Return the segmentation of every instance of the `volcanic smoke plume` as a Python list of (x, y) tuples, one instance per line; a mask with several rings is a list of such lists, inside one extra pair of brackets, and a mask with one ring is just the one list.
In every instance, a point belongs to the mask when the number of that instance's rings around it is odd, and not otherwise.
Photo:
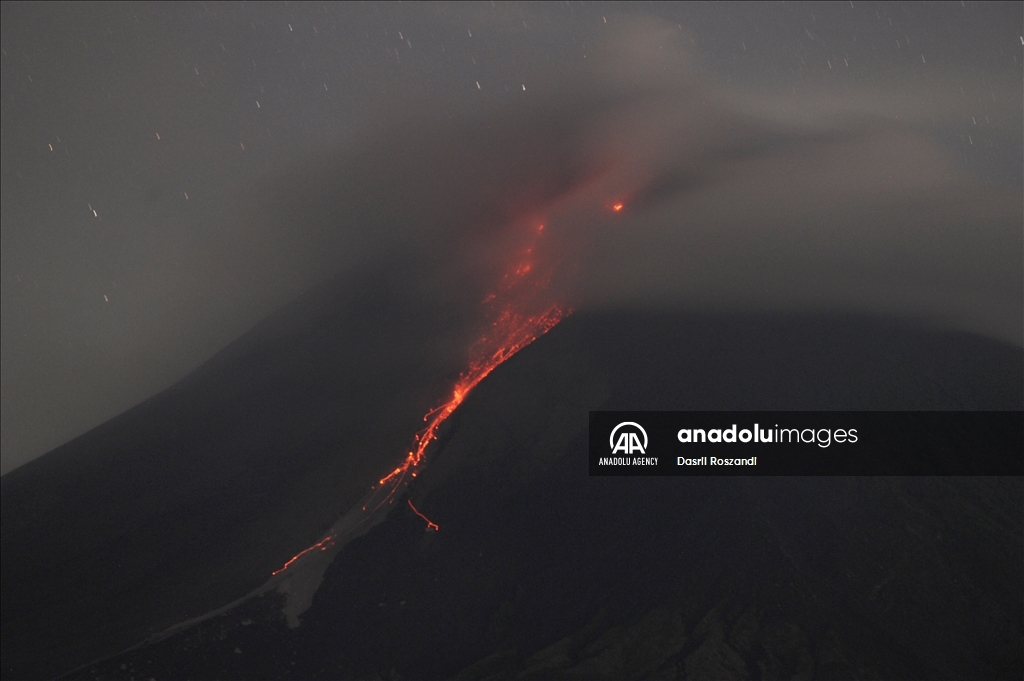
[[(943, 114), (926, 91), (889, 96), (880, 85), (858, 96), (731, 92), (702, 83), (681, 45), (681, 31), (654, 21), (637, 21), (615, 41), (596, 39), (586, 67), (557, 75), (538, 74), (521, 104), (443, 114), (428, 102), (403, 103), (416, 116), (379, 122), (375, 139), (342, 163), (331, 161), (284, 179), (268, 213), (276, 220), (326, 234), (321, 256), (346, 269), (384, 269), (416, 299), (444, 296), (463, 310), (447, 326), (453, 363), (478, 336), (484, 318), (480, 304), (523, 259), (531, 243), (530, 265), (545, 274), (517, 303), (532, 314), (555, 304), (571, 308), (632, 307), (730, 311), (855, 311), (977, 333), (1021, 345), (1023, 341), (1021, 189), (977, 183), (913, 123)], [(1014, 84), (1001, 101), (1019, 101)], [(887, 114), (896, 108), (905, 113), (899, 121)], [(545, 225), (544, 239), (535, 241), (538, 226)]]

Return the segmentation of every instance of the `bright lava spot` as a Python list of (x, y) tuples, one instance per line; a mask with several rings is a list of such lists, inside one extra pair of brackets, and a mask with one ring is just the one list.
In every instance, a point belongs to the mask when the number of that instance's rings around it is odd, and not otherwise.
[(623, 207), (623, 203), (620, 202), (618, 203), (613, 204), (612, 209), (613, 211), (618, 212), (622, 210), (624, 206)]

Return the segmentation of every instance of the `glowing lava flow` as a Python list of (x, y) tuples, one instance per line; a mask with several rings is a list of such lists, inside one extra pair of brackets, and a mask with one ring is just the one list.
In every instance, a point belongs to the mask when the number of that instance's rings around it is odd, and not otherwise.
[(439, 526), (418, 510), (409, 498), (407, 501), (409, 506), (417, 516), (424, 520), (427, 524), (428, 529), (432, 529), (439, 532)]
[[(547, 278), (535, 276), (532, 258), (534, 248), (532, 244), (525, 251), (525, 259), (514, 265), (510, 273), (505, 275), (499, 284), (498, 291), (486, 297), (484, 303), (499, 310), (487, 332), (473, 344), (469, 369), (462, 374), (453, 389), (450, 399), (424, 416), (428, 427), (416, 434), (415, 447), (397, 467), (379, 481), (381, 487), (390, 486), (384, 500), (389, 500), (406, 477), (415, 477), (430, 443), (436, 439), (439, 428), (477, 385), (497, 367), (552, 328), (561, 320), (565, 313), (559, 305), (555, 304), (536, 314), (528, 314), (522, 311), (531, 298), (530, 294), (547, 284)], [(539, 225), (534, 235), (534, 242), (543, 233), (544, 225)], [(532, 290), (522, 291), (532, 283)]]
[[(402, 480), (407, 474), (415, 477), (417, 467), (421, 464), (427, 447), (437, 436), (437, 432), (441, 425), (463, 401), (470, 391), (498, 366), (545, 333), (562, 319), (563, 311), (556, 305), (540, 314), (530, 317), (523, 317), (508, 309), (504, 310), (494, 324), (501, 342), (490, 352), (471, 364), (470, 368), (456, 384), (449, 401), (431, 411), (424, 417), (429, 426), (416, 435), (416, 448), (409, 452), (405, 460), (389, 474), (380, 480), (380, 484), (384, 485), (397, 479)], [(485, 337), (478, 344), (490, 344), (491, 338)]]
[[(449, 400), (424, 415), (427, 426), (415, 436), (415, 446), (395, 469), (382, 478), (367, 502), (361, 509), (366, 515), (360, 524), (371, 516), (386, 503), (392, 503), (396, 493), (410, 477), (415, 477), (424, 460), (426, 449), (436, 439), (439, 428), (474, 388), (496, 368), (556, 325), (567, 312), (556, 303), (538, 312), (531, 313), (527, 310), (536, 304), (539, 291), (544, 289), (550, 278), (536, 274), (533, 259), (534, 247), (532, 243), (525, 251), (524, 256), (499, 283), (498, 291), (487, 296), (483, 302), (494, 312), (489, 329), (472, 345), (469, 366), (456, 383)], [(281, 574), (301, 558), (317, 549), (325, 552), (335, 544), (338, 534), (333, 531), (319, 542), (299, 553), (272, 575)], [(427, 523), (427, 528), (437, 530), (438, 526), (417, 510), (410, 500), (409, 505), (415, 513)], [(533, 236), (534, 244), (542, 233), (545, 226), (539, 225)]]
[(272, 575), (275, 576), (285, 571), (298, 560), (307, 554), (317, 549), (324, 551), (328, 550), (334, 543), (336, 536), (332, 534), (297, 554), (285, 563), (283, 567), (273, 572)]

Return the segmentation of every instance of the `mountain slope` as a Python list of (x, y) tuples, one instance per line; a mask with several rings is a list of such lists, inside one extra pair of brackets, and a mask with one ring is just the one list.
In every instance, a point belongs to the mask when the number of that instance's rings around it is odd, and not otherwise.
[(590, 478), (586, 470), (588, 409), (1021, 409), (1021, 349), (958, 334), (940, 334), (868, 318), (680, 315), (664, 313), (606, 313), (574, 316), (494, 372), (454, 414), (408, 496), (440, 529), (434, 532), (406, 504), (397, 504), (385, 522), (346, 547), (335, 560), (300, 627), (289, 631), (280, 617), (280, 599), (273, 593), (181, 634), (82, 671), (78, 678), (158, 677), (229, 678), (631, 678), (1011, 678), (1021, 670), (1022, 485), (1020, 478)]
[(47, 678), (133, 645), (156, 631), (224, 605), (259, 586), (292, 555), (309, 545), (372, 485), (408, 445), (423, 413), (436, 403), (458, 371), (464, 339), (453, 337), (459, 303), (424, 304), (392, 291), (386, 278), (366, 275), (323, 285), (257, 326), (176, 385), (105, 424), (2, 478), (2, 666), (15, 678)]

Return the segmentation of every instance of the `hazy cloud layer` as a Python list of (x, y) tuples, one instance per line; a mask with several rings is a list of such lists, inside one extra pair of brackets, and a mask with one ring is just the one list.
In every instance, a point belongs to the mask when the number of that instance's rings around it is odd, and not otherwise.
[(691, 3), (645, 6), (662, 19), (638, 18), (634, 5), (488, 4), (3, 5), (2, 308), (2, 469), (6, 471), (117, 414), (173, 383), (272, 311), (340, 272), (384, 276), (410, 300), (449, 298), (448, 352), (457, 359), (487, 316), (479, 304), (537, 237), (531, 302), (585, 307), (642, 306), (732, 310), (856, 310), (976, 332), (1021, 344), (1021, 154), (1020, 7), (1008, 4), (825, 4), (708, 6)]
[[(521, 254), (537, 225), (546, 225), (536, 251), (538, 268), (552, 273), (552, 285), (537, 291), (538, 305), (555, 300), (572, 307), (665, 306), (681, 309), (850, 311), (895, 317), (940, 328), (964, 330), (1022, 344), (1022, 193), (976, 181), (937, 144), (910, 124), (881, 116), (877, 100), (796, 95), (789, 102), (776, 92), (769, 104), (754, 95), (711, 88), (691, 68), (679, 29), (654, 20), (635, 20), (613, 40), (597, 41), (586, 66), (531, 80), (542, 84), (520, 102), (452, 117), (433, 112), (429, 101), (405, 102), (399, 109), (417, 113), (380, 124), (379, 138), (352, 155), (276, 181), (280, 194), (267, 211), (272, 221), (323, 236), (320, 258), (347, 268), (370, 268), (400, 258), (394, 278), (407, 280), (410, 295), (466, 296), (466, 324), (479, 314), (471, 301), (482, 299)], [(924, 91), (917, 102), (905, 92), (901, 108), (935, 112)]]

